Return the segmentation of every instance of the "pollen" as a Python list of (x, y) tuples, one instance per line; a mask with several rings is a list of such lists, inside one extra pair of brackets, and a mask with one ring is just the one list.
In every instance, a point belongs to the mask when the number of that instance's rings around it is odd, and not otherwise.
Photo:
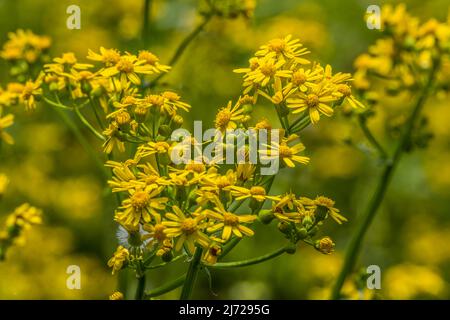
[(294, 73), (293, 72), (292, 79), (292, 83), (297, 86), (301, 85), (305, 83), (307, 79), (305, 74), (303, 72), (299, 71), (298, 71)]
[(260, 69), (261, 73), (265, 75), (266, 76), (274, 76), (276, 72), (276, 68), (273, 64), (267, 63), (261, 66), (260, 65)]
[(197, 229), (197, 223), (195, 219), (191, 218), (187, 218), (182, 222), (180, 227), (183, 232), (187, 234), (191, 234), (195, 232)]
[(239, 224), (239, 220), (238, 216), (235, 215), (230, 213), (224, 212), (226, 213), (223, 213), (224, 220), (224, 224), (227, 225), (231, 226), (235, 226)]
[(315, 94), (309, 94), (306, 99), (305, 101), (307, 105), (307, 106), (311, 108), (316, 107), (319, 105), (319, 97)]
[(253, 195), (264, 195), (262, 196), (266, 195), (266, 192), (264, 188), (259, 186), (253, 186), (252, 188), (251, 186), (250, 193)]
[(134, 193), (131, 198), (131, 203), (133, 207), (137, 209), (141, 209), (145, 208), (148, 204), (150, 199), (150, 197), (147, 192), (142, 191), (138, 191)]
[(116, 65), (117, 70), (118, 70), (121, 72), (127, 73), (131, 73), (134, 72), (134, 65), (131, 61), (127, 59), (121, 58)]
[(220, 128), (225, 127), (227, 126), (231, 119), (232, 115), (232, 114), (229, 110), (225, 109), (224, 109), (222, 110), (221, 110), (217, 113), (215, 121), (216, 127)]

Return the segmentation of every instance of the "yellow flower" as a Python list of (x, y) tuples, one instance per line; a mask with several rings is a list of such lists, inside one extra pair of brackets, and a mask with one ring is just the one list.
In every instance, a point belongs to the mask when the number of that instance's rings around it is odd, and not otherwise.
[(315, 124), (320, 120), (320, 113), (330, 117), (333, 113), (333, 108), (329, 104), (337, 100), (337, 98), (333, 96), (331, 90), (325, 87), (324, 82), (322, 84), (314, 86), (310, 91), (304, 92), (298, 92), (293, 98), (287, 99), (287, 107), (293, 109), (293, 114), (301, 113), (307, 110), (312, 123)]
[(168, 200), (166, 197), (157, 197), (162, 191), (164, 187), (156, 188), (152, 186), (148, 186), (142, 189), (138, 188), (129, 190), (129, 197), (122, 202), (122, 206), (120, 207), (123, 211), (116, 213), (116, 220), (126, 228), (133, 230), (137, 229), (141, 221), (147, 223), (151, 221), (151, 215), (158, 216), (157, 210), (163, 210)]
[(10, 114), (5, 115), (2, 118), (0, 113), (0, 140), (4, 141), (8, 144), (13, 144), (14, 140), (11, 135), (5, 132), (5, 129), (13, 125), (14, 121), (14, 115)]
[(297, 91), (306, 92), (309, 88), (313, 87), (317, 80), (321, 80), (323, 76), (321, 71), (319, 68), (311, 69), (306, 70), (302, 68), (294, 71), (292, 74), (289, 84), (283, 89), (283, 93), (285, 96), (289, 96)]
[(299, 199), (302, 204), (306, 206), (307, 209), (318, 210), (316, 209), (322, 208), (326, 210), (326, 213), (330, 215), (332, 219), (334, 219), (338, 224), (342, 224), (342, 222), (346, 222), (347, 220), (346, 218), (339, 213), (339, 209), (335, 208), (334, 207), (335, 203), (332, 199), (322, 196), (317, 196), (314, 200), (304, 197), (302, 197)]
[(249, 236), (253, 236), (254, 234), (253, 230), (241, 224), (244, 223), (252, 223), (258, 217), (255, 215), (239, 215), (226, 211), (220, 201), (216, 201), (216, 207), (212, 210), (207, 210), (206, 213), (208, 217), (216, 221), (214, 225), (207, 228), (208, 233), (214, 233), (222, 229), (222, 234), (221, 236), (224, 241), (228, 241), (233, 234), (240, 238), (244, 235)]
[(161, 94), (161, 96), (163, 99), (162, 105), (161, 106), (161, 110), (172, 116), (174, 116), (178, 110), (179, 109), (181, 109), (187, 112), (189, 111), (191, 107), (189, 104), (182, 101), (180, 96), (174, 92), (170, 91), (166, 91)]
[(351, 87), (345, 84), (338, 84), (336, 88), (338, 96), (342, 96), (349, 103), (352, 108), (356, 109), (360, 108), (364, 109), (365, 107), (362, 103), (357, 100), (352, 94)]
[(42, 224), (42, 211), (26, 203), (25, 203), (15, 209), (13, 213), (9, 215), (6, 221), (6, 225), (8, 228), (17, 227), (21, 228), (26, 229), (33, 225)]
[(146, 64), (146, 65), (151, 66), (151, 68), (154, 73), (167, 72), (171, 69), (171, 67), (166, 65), (163, 65), (159, 63), (159, 58), (155, 55), (149, 51), (145, 50), (139, 51), (138, 58), (140, 60), (144, 60)]
[(81, 70), (85, 70), (94, 67), (90, 64), (79, 63), (74, 53), (70, 52), (66, 52), (68, 53), (63, 53), (61, 57), (57, 57), (53, 59), (53, 63), (48, 64), (44, 65), (45, 71), (48, 72), (53, 72), (57, 74), (64, 74), (64, 73), (68, 74), (71, 69)]
[(279, 38), (270, 40), (267, 45), (260, 46), (260, 50), (257, 51), (255, 55), (258, 56), (266, 56), (272, 53), (276, 53), (276, 58), (284, 61), (285, 59), (290, 60), (294, 60), (294, 62), (301, 64), (309, 64), (310, 62), (306, 59), (299, 57), (310, 53), (306, 48), (302, 48), (303, 46), (298, 39), (292, 39), (292, 35), (289, 35), (284, 38)]
[(231, 101), (229, 101), (226, 107), (220, 109), (216, 115), (215, 120), (215, 127), (224, 133), (228, 129), (233, 129), (237, 128), (237, 123), (243, 119), (243, 114), (244, 110), (241, 107), (239, 103), (236, 103), (233, 107)]
[(185, 245), (188, 252), (194, 253), (195, 245), (198, 244), (206, 249), (209, 245), (209, 238), (202, 231), (207, 224), (204, 222), (205, 216), (204, 214), (198, 214), (193, 217), (189, 216), (187, 217), (179, 207), (173, 206), (172, 208), (174, 213), (166, 213), (164, 217), (170, 221), (164, 221), (161, 223), (167, 227), (164, 231), (168, 238), (178, 238), (175, 245), (175, 250), (178, 251)]
[(101, 72), (102, 75), (106, 77), (112, 77), (118, 74), (120, 75), (120, 82), (123, 84), (127, 82), (127, 80), (131, 81), (134, 85), (140, 85), (141, 81), (138, 74), (153, 74), (154, 72), (151, 66), (145, 64), (147, 63), (143, 60), (139, 60), (135, 55), (127, 54), (128, 55), (121, 56), (117, 63), (114, 66), (108, 67)]
[(316, 242), (315, 244), (315, 248), (319, 251), (325, 254), (332, 254), (330, 253), (334, 251), (335, 244), (330, 237), (324, 237)]
[[(246, 74), (243, 80), (249, 81), (252, 83), (260, 84), (263, 88), (270, 83), (270, 82), (280, 78), (289, 78), (293, 72), (290, 70), (283, 70), (282, 67), (285, 62), (282, 60), (277, 61), (273, 54), (269, 54), (259, 59), (258, 64), (259, 65), (257, 69)], [(246, 91), (243, 92), (246, 93)]]
[(151, 141), (146, 144), (141, 145), (139, 146), (134, 159), (138, 160), (145, 157), (155, 154), (164, 155), (164, 154), (168, 154), (171, 146), (166, 142), (164, 141), (159, 141), (155, 142)]
[(301, 152), (306, 149), (302, 143), (298, 143), (293, 146), (289, 146), (288, 143), (297, 139), (299, 137), (294, 134), (287, 138), (282, 139), (281, 144), (274, 141), (271, 142), (271, 145), (266, 145), (267, 150), (259, 150), (262, 160), (272, 160), (278, 158), (285, 164), (289, 167), (293, 168), (295, 166), (294, 162), (297, 162), (301, 164), (305, 164), (309, 163), (309, 158), (304, 156), (300, 156), (297, 154)]
[(116, 272), (121, 270), (126, 262), (128, 262), (130, 255), (128, 250), (122, 246), (118, 246), (112, 257), (108, 262), (108, 266), (112, 268), (112, 274), (114, 275)]
[(9, 40), (4, 44), (3, 49), (0, 53), (1, 57), (6, 60), (15, 60), (24, 59), (29, 63), (33, 63), (37, 61), (42, 55), (44, 51), (50, 47), (51, 43), (51, 39), (46, 36), (39, 36), (28, 30), (25, 31), (20, 29), (15, 32), (16, 33), (10, 32), (8, 35)]
[(249, 188), (242, 187), (238, 186), (231, 186), (226, 188), (227, 191), (228, 189), (231, 193), (238, 201), (250, 198), (255, 200), (259, 202), (263, 202), (266, 199), (274, 200), (278, 200), (279, 198), (275, 196), (267, 196), (266, 191), (263, 187), (259, 186), (253, 186)]
[(112, 149), (117, 148), (120, 152), (124, 152), (125, 150), (125, 145), (123, 141), (121, 139), (119, 135), (119, 128), (118, 124), (114, 121), (109, 124), (109, 126), (103, 131), (103, 135), (107, 138), (103, 144), (103, 152), (107, 154), (109, 154), (114, 150)]
[(95, 61), (102, 62), (106, 67), (110, 67), (115, 65), (120, 59), (121, 56), (119, 51), (115, 49), (105, 49), (104, 47), (100, 47), (100, 53), (96, 53), (90, 49), (88, 50), (88, 54), (87, 59)]
[(147, 223), (143, 225), (143, 229), (148, 232), (148, 233), (143, 236), (143, 240), (148, 240), (148, 246), (152, 246), (154, 243), (161, 244), (167, 239), (167, 236), (165, 232), (164, 232), (167, 227), (163, 224), (162, 223), (161, 216), (157, 215), (159, 216), (155, 216), (155, 224)]
[(31, 81), (27, 81), (23, 87), (23, 89), (20, 97), (21, 101), (25, 104), (25, 108), (28, 110), (35, 109), (36, 107), (36, 97), (42, 95), (42, 89), (40, 88), (41, 84), (41, 80), (36, 80), (35, 82)]
[(114, 292), (109, 296), (109, 300), (124, 300), (124, 296), (123, 293), (119, 292), (120, 291), (116, 291)]
[(207, 264), (211, 264), (211, 265), (216, 263), (218, 258), (222, 253), (222, 248), (218, 243), (214, 242), (212, 242), (205, 252), (203, 256), (203, 262), (204, 260)]

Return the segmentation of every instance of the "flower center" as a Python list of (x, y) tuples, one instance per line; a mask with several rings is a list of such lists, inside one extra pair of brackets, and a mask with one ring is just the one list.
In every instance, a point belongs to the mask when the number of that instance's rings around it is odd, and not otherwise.
[(229, 111), (225, 109), (222, 110), (217, 113), (215, 121), (216, 124), (216, 127), (221, 128), (226, 127), (230, 121), (232, 116), (232, 113)]
[(343, 84), (338, 87), (338, 91), (346, 97), (350, 96), (351, 94), (351, 88), (347, 85)]
[(190, 234), (194, 233), (197, 229), (197, 223), (195, 219), (191, 218), (187, 218), (181, 223), (181, 227), (180, 227), (183, 232), (189, 235)]
[(315, 94), (309, 94), (306, 99), (306, 103), (308, 107), (312, 108), (313, 107), (317, 107), (319, 103), (319, 97)]
[(145, 60), (147, 64), (151, 65), (155, 65), (159, 60), (157, 56), (156, 56), (152, 53), (148, 51), (141, 51), (140, 53), (139, 51), (138, 59), (141, 60)]
[(283, 145), (279, 147), (279, 153), (282, 158), (288, 158), (292, 156), (292, 152), (290, 148), (287, 146)]
[(122, 111), (116, 115), (115, 119), (119, 126), (120, 125), (125, 125), (131, 122), (131, 117), (129, 113), (125, 111)]
[(231, 185), (231, 184), (227, 177), (226, 176), (222, 176), (218, 178), (217, 177), (216, 184), (220, 189), (224, 188)]
[(123, 59), (120, 59), (115, 67), (121, 72), (128, 73), (132, 73), (134, 70), (134, 65), (130, 60), (121, 58)]
[(148, 204), (150, 199), (150, 197), (147, 192), (141, 191), (137, 191), (132, 195), (131, 199), (131, 203), (133, 207), (137, 209), (141, 209), (145, 208)]
[(192, 162), (187, 164), (186, 165), (186, 170), (189, 170), (193, 171), (197, 173), (201, 173), (205, 171), (205, 165), (202, 163), (198, 163)]
[(239, 224), (239, 221), (238, 216), (235, 215), (230, 213), (225, 213), (223, 214), (224, 218), (224, 224), (227, 225), (231, 226), (235, 226)]
[(262, 196), (266, 195), (266, 192), (264, 188), (259, 186), (253, 186), (252, 188), (251, 186), (250, 193), (253, 195), (264, 195)]
[(167, 91), (163, 93), (162, 96), (167, 99), (172, 101), (176, 101), (180, 100), (180, 96), (179, 95), (175, 93), (170, 91)]
[(162, 241), (166, 239), (166, 234), (164, 232), (165, 226), (161, 224), (156, 224), (154, 227), (154, 238), (159, 241)]
[(303, 72), (297, 71), (292, 76), (292, 83), (297, 86), (301, 85), (305, 83), (307, 79), (305, 74)]
[(108, 50), (103, 53), (103, 62), (108, 66), (110, 66), (116, 64), (120, 59), (120, 54), (114, 50), (112, 49), (110, 50)]
[(270, 50), (275, 52), (280, 53), (284, 51), (286, 47), (286, 42), (282, 39), (274, 39), (269, 42), (268, 46)]
[(163, 141), (159, 142), (156, 142), (155, 145), (155, 149), (156, 149), (158, 153), (165, 153), (170, 147), (168, 143)]
[(271, 63), (266, 63), (260, 67), (260, 70), (262, 74), (268, 77), (274, 76), (276, 71), (276, 67)]

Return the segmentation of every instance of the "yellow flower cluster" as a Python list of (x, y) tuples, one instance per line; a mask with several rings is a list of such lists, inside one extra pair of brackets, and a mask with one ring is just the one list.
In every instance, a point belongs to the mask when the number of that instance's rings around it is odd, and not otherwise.
[[(323, 67), (317, 63), (312, 63), (304, 57), (310, 52), (297, 39), (293, 39), (290, 35), (284, 38), (274, 39), (262, 46), (249, 61), (249, 67), (236, 69), (235, 73), (244, 73), (244, 94), (249, 94), (256, 100), (261, 95), (275, 105), (278, 112), (285, 122), (289, 122), (289, 118), (297, 114), (308, 114), (311, 122), (315, 124), (319, 121), (321, 115), (331, 116), (335, 107), (340, 106), (344, 100), (355, 108), (365, 108), (352, 94), (350, 83), (352, 79), (350, 73), (333, 73), (330, 64)], [(301, 119), (305, 119), (304, 115)]]
[(397, 6), (387, 5), (382, 8), (381, 16), (383, 37), (370, 47), (367, 53), (361, 54), (355, 61), (356, 72), (354, 76), (354, 87), (364, 93), (367, 99), (374, 96), (372, 92), (374, 85), (381, 80), (387, 83), (388, 93), (397, 93), (403, 90), (415, 92), (423, 83), (424, 75), (433, 67), (433, 61), (443, 54), (450, 52), (450, 26), (448, 21), (442, 23), (433, 18), (422, 24), (418, 18), (412, 16), (408, 13), (404, 4), (398, 4)]
[[(27, 95), (23, 94), (24, 89), (18, 90), (22, 98), (11, 98), (11, 104), (26, 102), (27, 108), (33, 108), (40, 98), (52, 107), (74, 112), (81, 122), (103, 142), (103, 149), (110, 159), (105, 165), (114, 173), (108, 182), (119, 202), (114, 218), (121, 226), (120, 245), (108, 263), (114, 274), (126, 266), (141, 274), (156, 255), (166, 263), (176, 258), (173, 253), (193, 255), (197, 246), (203, 250), (202, 261), (214, 265), (226, 246), (240, 239), (254, 235), (253, 224), (259, 222), (267, 224), (275, 220), (279, 229), (293, 246), (301, 240), (323, 253), (330, 253), (334, 245), (331, 239), (312, 240), (319, 228), (329, 216), (339, 223), (346, 220), (335, 207), (333, 200), (323, 197), (312, 199), (291, 194), (270, 195), (270, 190), (275, 176), (261, 175), (259, 163), (238, 163), (231, 166), (196, 158), (180, 164), (172, 162), (172, 153), (186, 142), (173, 142), (170, 136), (172, 131), (183, 125), (183, 114), (192, 108), (173, 91), (154, 91), (151, 76), (170, 71), (170, 67), (160, 63), (158, 57), (148, 51), (140, 51), (137, 55), (103, 47), (97, 52), (89, 50), (87, 58), (90, 63), (82, 62), (71, 52), (65, 53), (44, 65), (41, 73), (24, 84), (14, 84), (27, 87)], [(244, 93), (235, 103), (229, 102), (226, 107), (219, 109), (214, 122), (215, 133), (224, 133), (229, 129), (270, 130), (274, 127), (266, 118), (252, 124), (252, 111), (259, 95), (273, 102), (280, 116), (280, 140), (268, 139), (264, 149), (258, 150), (261, 161), (279, 157), (281, 168), (309, 163), (309, 158), (300, 154), (305, 150), (297, 134), (302, 129), (295, 124), (289, 125), (290, 116), (301, 114), (298, 124), (304, 127), (319, 120), (320, 113), (331, 115), (334, 107), (346, 101), (355, 106), (361, 106), (350, 93), (351, 75), (342, 73), (332, 74), (330, 65), (323, 68), (315, 63), (308, 69), (309, 61), (303, 57), (309, 52), (296, 40), (289, 36), (282, 39), (274, 39), (260, 49), (250, 61), (250, 68), (238, 70), (244, 73)], [(111, 159), (125, 151), (132, 156), (119, 161)], [(190, 137), (189, 143), (195, 148), (201, 148), (203, 144)], [(249, 158), (249, 141), (243, 149), (245, 160)], [(224, 150), (230, 147), (228, 142), (221, 145)], [(265, 202), (269, 202), (269, 209), (263, 209)]]
[(0, 260), (4, 260), (7, 248), (16, 243), (22, 243), (25, 241), (24, 236), (24, 232), (29, 229), (33, 225), (42, 224), (42, 211), (26, 203), (18, 207), (7, 217), (4, 228), (0, 232)]

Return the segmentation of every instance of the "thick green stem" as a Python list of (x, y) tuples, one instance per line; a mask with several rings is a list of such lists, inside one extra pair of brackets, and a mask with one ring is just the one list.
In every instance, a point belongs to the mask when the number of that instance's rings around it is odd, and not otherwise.
[(180, 300), (187, 300), (190, 298), (193, 288), (195, 284), (199, 269), (200, 269), (201, 263), (201, 258), (203, 250), (202, 248), (198, 247), (197, 247), (194, 254), (191, 262), (188, 269), (182, 291), (180, 296)]
[(231, 268), (242, 267), (258, 264), (269, 260), (275, 258), (288, 251), (292, 246), (292, 244), (291, 244), (287, 246), (284, 246), (273, 252), (256, 258), (246, 260), (231, 262), (217, 263), (213, 265), (207, 265), (208, 268), (219, 269)]
[(159, 287), (147, 292), (144, 296), (148, 299), (154, 297), (156, 297), (171, 291), (179, 287), (184, 283), (186, 278), (186, 274), (183, 274), (183, 275)]
[(135, 300), (142, 300), (144, 297), (144, 292), (145, 288), (146, 278), (145, 274), (143, 274), (137, 278), (138, 282), (135, 296)]
[(141, 33), (143, 44), (147, 46), (150, 36), (149, 38), (150, 32), (150, 16), (151, 6), (152, 0), (144, 0), (143, 16), (142, 27), (142, 35)]
[(408, 144), (416, 122), (421, 112), (432, 87), (436, 72), (440, 62), (435, 62), (425, 85), (417, 101), (407, 122), (399, 143), (391, 160), (386, 162), (375, 191), (361, 220), (357, 227), (356, 231), (350, 241), (342, 268), (332, 291), (331, 299), (339, 299), (342, 287), (348, 275), (353, 269), (364, 239), (364, 237), (380, 206), (385, 194), (395, 168), (398, 164), (400, 159)]

